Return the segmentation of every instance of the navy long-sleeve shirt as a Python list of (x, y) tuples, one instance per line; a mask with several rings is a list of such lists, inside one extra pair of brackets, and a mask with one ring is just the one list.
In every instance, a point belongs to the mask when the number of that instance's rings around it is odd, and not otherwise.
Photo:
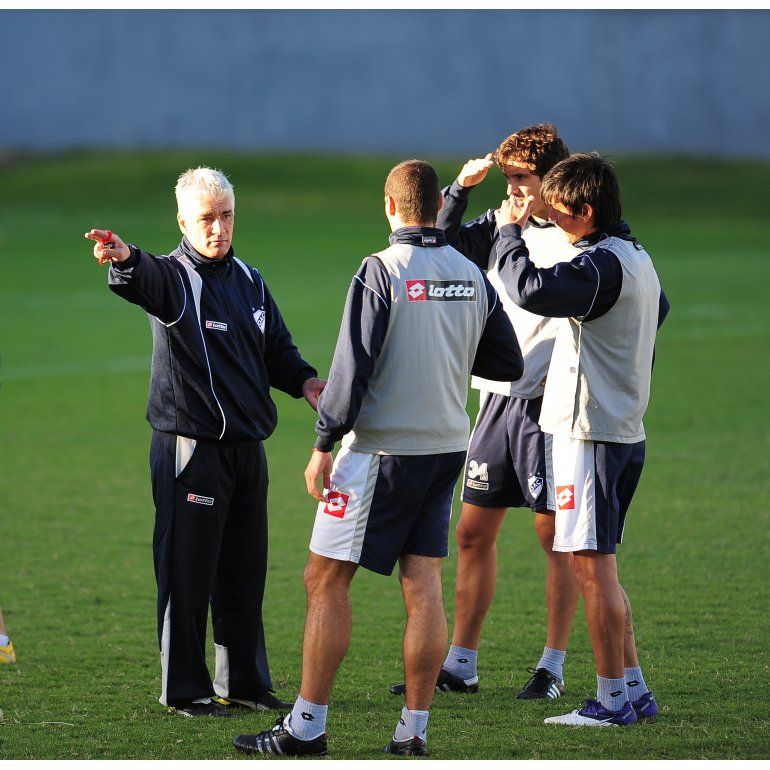
[[(535, 314), (551, 317), (575, 317), (587, 322), (606, 314), (616, 303), (622, 289), (623, 273), (619, 258), (609, 250), (601, 247), (591, 248), (602, 239), (611, 236), (631, 240), (630, 227), (623, 221), (613, 226), (590, 235), (574, 244), (580, 251), (572, 261), (558, 263), (550, 268), (538, 268), (532, 263), (519, 225), (503, 225), (494, 246), (499, 263), (499, 273), (508, 294), (517, 305)], [(659, 304), (658, 329), (662, 324), (671, 308), (668, 300), (661, 289)]]
[[(380, 260), (372, 256), (365, 259), (352, 281), (348, 293), (329, 380), (322, 397), (323, 403), (316, 426), (317, 440), (314, 447), (323, 451), (331, 451), (335, 443), (353, 428), (387, 332), (390, 314), (391, 278)], [(523, 371), (522, 356), (508, 317), (498, 300), (496, 290), (483, 278), (488, 301), (488, 316), (476, 353), (472, 373), (486, 378), (507, 381), (518, 379)], [(411, 238), (427, 233), (436, 238), (436, 245), (445, 245), (444, 233), (430, 228), (402, 228), (391, 235), (390, 243), (409, 243)]]
[(301, 397), (304, 380), (317, 375), (316, 370), (301, 358), (277, 306), (259, 272), (239, 261), (231, 250), (222, 260), (205, 259), (185, 239), (169, 257), (156, 257), (132, 246), (129, 259), (112, 265), (109, 272), (110, 289), (123, 298), (144, 308), (150, 317), (153, 340), (152, 368), (147, 418), (154, 429), (200, 439), (220, 440), (227, 443), (263, 440), (273, 432), (277, 423), (277, 411), (268, 391), (273, 386), (295, 397)]

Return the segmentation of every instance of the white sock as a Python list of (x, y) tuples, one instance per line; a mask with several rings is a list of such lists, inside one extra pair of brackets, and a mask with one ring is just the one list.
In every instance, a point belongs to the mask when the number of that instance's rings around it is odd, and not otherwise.
[(449, 651), (442, 667), (452, 675), (461, 679), (467, 684), (472, 684), (478, 681), (477, 670), (477, 663), (478, 651), (457, 646), (451, 645)]
[(611, 711), (620, 711), (628, 700), (624, 678), (605, 678), (597, 675), (597, 700), (607, 709)]
[(401, 741), (408, 740), (416, 736), (427, 742), (427, 724), (430, 711), (412, 710), (411, 711), (404, 706), (393, 737), (397, 741)]
[(291, 712), (284, 720), (284, 727), (295, 737), (301, 740), (310, 740), (324, 733), (327, 719), (328, 705), (315, 704), (298, 696)]
[(566, 657), (566, 652), (545, 646), (541, 658), (536, 667), (537, 668), (544, 668), (563, 681), (563, 668)]
[(10, 643), (10, 638), (6, 635), (4, 634), (0, 634), (0, 646), (6, 646)]
[(645, 682), (640, 667), (624, 668), (624, 674), (629, 701), (634, 702), (650, 691)]

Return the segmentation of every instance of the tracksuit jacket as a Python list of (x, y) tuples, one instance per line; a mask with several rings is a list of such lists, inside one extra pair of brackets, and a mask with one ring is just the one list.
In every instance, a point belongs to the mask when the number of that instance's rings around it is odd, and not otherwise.
[(231, 250), (220, 260), (205, 259), (184, 238), (177, 249), (168, 256), (156, 257), (130, 245), (131, 257), (110, 267), (109, 284), (112, 291), (125, 299), (144, 308), (149, 315), (153, 337), (152, 367), (147, 419), (155, 430), (196, 439), (213, 440), (234, 444), (268, 439), (277, 425), (277, 411), (268, 391), (272, 386), (297, 398), (301, 396), (303, 381), (318, 374), (299, 354), (278, 308), (258, 270), (241, 262)]

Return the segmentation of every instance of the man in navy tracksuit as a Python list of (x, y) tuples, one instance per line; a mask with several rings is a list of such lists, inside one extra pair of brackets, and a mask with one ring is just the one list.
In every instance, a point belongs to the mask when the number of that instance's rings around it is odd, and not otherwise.
[[(151, 382), (147, 417), (154, 430), (149, 458), (156, 514), (153, 548), (158, 591), (158, 628), (162, 668), (161, 703), (175, 713), (190, 716), (227, 716), (233, 706), (261, 710), (291, 706), (272, 694), (261, 613), (267, 563), (267, 466), (262, 442), (272, 434), (278, 417), (269, 390), (273, 386), (297, 398), (303, 395), (314, 409), (324, 383), (316, 378), (317, 371), (302, 359), (259, 272), (240, 261), (233, 253), (234, 192), (222, 172), (201, 168), (183, 173), (177, 185), (178, 221), (185, 238), (168, 257), (156, 257), (127, 244), (108, 231), (93, 230), (85, 236), (98, 242), (93, 250), (100, 263), (110, 261), (109, 284), (113, 292), (148, 311), (153, 337)], [(213, 684), (205, 660), (206, 622), (211, 603), (216, 653), (216, 673)]]

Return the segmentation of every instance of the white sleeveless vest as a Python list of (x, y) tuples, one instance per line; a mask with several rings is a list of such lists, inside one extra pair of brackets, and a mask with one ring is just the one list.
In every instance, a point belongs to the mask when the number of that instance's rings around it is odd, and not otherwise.
[(344, 440), (353, 450), (366, 453), (397, 455), (438, 454), (467, 450), (469, 420), (465, 410), (468, 379), (487, 317), (487, 295), (481, 271), (451, 246), (427, 247), (395, 244), (377, 255), (391, 277), (391, 306), (387, 333), (352, 433)]
[(649, 254), (631, 241), (611, 237), (597, 243), (594, 247), (607, 249), (617, 256), (622, 267), (623, 277), (621, 292), (614, 306), (603, 316), (585, 323), (575, 318), (561, 319), (547, 378), (540, 420), (541, 429), (547, 433), (565, 435), (578, 439), (623, 443), (635, 443), (645, 438), (642, 419), (649, 400), (652, 360), (659, 310), (660, 284)]
[[(474, 376), (471, 383), (474, 388), (488, 392), (525, 399), (538, 398), (543, 392), (543, 385), (549, 366), (558, 324), (562, 320), (539, 316), (521, 308), (510, 299), (499, 275), (497, 255), (493, 253), (487, 276), (489, 281), (497, 291), (503, 307), (510, 319), (521, 349), (524, 362), (524, 371), (521, 378), (514, 382), (498, 382)], [(532, 261), (537, 267), (547, 268), (564, 261), (570, 261), (581, 252), (571, 245), (563, 231), (557, 227), (537, 227), (528, 222), (522, 233)]]

